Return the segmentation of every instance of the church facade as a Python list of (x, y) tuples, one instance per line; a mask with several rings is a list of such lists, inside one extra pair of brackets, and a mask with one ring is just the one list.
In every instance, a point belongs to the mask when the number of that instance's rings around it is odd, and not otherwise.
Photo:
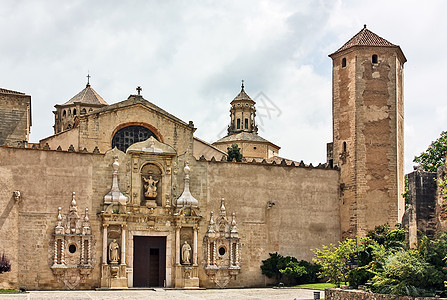
[[(242, 88), (231, 104), (229, 134), (212, 145), (196, 137), (193, 121), (185, 122), (144, 99), (140, 89), (126, 100), (110, 105), (89, 85), (65, 104), (56, 105), (54, 134), (36, 144), (28, 143), (31, 97), (10, 90), (0, 89), (1, 118), (15, 118), (6, 102), (19, 105), (23, 112), (17, 120), (18, 126), (11, 126), (1, 132), (0, 161), (0, 250), (11, 262), (11, 271), (0, 275), (1, 288), (72, 289), (154, 287), (197, 288), (264, 286), (270, 282), (260, 271), (261, 262), (274, 252), (307, 260), (312, 258), (311, 249), (365, 232), (386, 222), (393, 224), (399, 221), (403, 155), (402, 70), (405, 57), (399, 48), (364, 28), (332, 55), (334, 75), (333, 107), (334, 139), (328, 146), (328, 161), (315, 166), (280, 158), (279, 146), (257, 135), (255, 103)], [(244, 158), (242, 162), (227, 161), (226, 148), (235, 143), (241, 147)]]

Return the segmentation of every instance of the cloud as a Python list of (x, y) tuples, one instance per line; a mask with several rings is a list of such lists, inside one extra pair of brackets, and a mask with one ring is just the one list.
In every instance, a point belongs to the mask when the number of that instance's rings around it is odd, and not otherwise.
[(126, 99), (138, 85), (143, 86), (143, 96), (173, 114), (186, 121), (193, 120), (197, 128), (196, 135), (209, 141), (215, 141), (229, 123), (229, 103), (239, 92), (241, 79), (246, 79), (246, 91), (254, 98), (261, 91), (282, 110), (280, 117), (263, 120), (265, 124), (261, 135), (282, 147), (280, 154), (285, 157), (316, 163), (326, 161), (326, 143), (332, 140), (331, 117), (331, 59), (327, 57), (361, 29), (363, 24), (379, 35), (401, 46), (408, 59), (405, 69), (405, 146), (406, 170), (411, 171), (411, 160), (445, 129), (447, 104), (442, 88), (444, 84), (443, 70), (447, 67), (445, 52), (447, 41), (439, 36), (447, 21), (442, 14), (447, 9), (447, 4), (441, 1), (431, 1), (421, 6), (419, 2), (397, 1), (250, 1), (69, 1), (10, 1), (2, 1), (0, 16), (0, 34), (2, 41), (0, 52), (0, 83), (2, 87), (22, 91), (32, 96), (33, 123), (30, 140), (35, 141), (52, 134), (54, 104), (64, 103), (85, 86), (87, 72), (90, 70), (92, 87), (111, 104)]

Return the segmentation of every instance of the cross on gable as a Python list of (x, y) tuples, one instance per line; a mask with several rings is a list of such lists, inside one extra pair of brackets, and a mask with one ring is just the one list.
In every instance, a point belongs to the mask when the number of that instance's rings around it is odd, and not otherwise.
[(136, 89), (138, 93), (139, 96), (141, 94), (139, 93), (143, 90), (142, 89), (139, 85)]

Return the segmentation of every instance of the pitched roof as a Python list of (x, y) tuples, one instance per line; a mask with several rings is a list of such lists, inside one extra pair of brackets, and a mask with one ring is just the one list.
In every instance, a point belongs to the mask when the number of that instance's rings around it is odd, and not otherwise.
[(254, 104), (254, 102), (248, 95), (245, 91), (244, 89), (244, 85), (242, 82), (241, 91), (232, 101), (231, 104), (235, 101), (239, 101), (244, 100), (252, 101)]
[(174, 121), (188, 127), (191, 125), (187, 123), (167, 112), (151, 102), (150, 102), (139, 95), (129, 95), (128, 99), (109, 105), (100, 108), (84, 115), (87, 116), (91, 114), (95, 114), (114, 110), (139, 104), (143, 104), (142, 105), (158, 112), (164, 115)]
[(10, 90), (2, 88), (0, 88), (0, 93), (7, 94), (25, 95), (24, 93)]
[(369, 46), (392, 47), (399, 47), (374, 33), (366, 28), (366, 24), (363, 29), (355, 35), (339, 49), (333, 53), (328, 56), (330, 56), (355, 46)]
[(108, 105), (108, 103), (89, 85), (91, 84), (87, 84), (85, 88), (80, 92), (65, 103), (62, 105), (74, 104), (75, 102), (79, 102), (85, 104), (96, 104)]
[(253, 132), (240, 132), (238, 133), (229, 135), (224, 137), (213, 143), (213, 144), (229, 142), (244, 141), (249, 141), (265, 143), (269, 143), (279, 148), (281, 148), (265, 139)]

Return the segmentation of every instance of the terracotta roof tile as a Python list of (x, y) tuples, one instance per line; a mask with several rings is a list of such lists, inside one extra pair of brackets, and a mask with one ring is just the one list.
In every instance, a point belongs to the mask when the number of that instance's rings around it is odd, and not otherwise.
[(84, 89), (68, 101), (62, 105), (74, 104), (72, 103), (79, 102), (85, 104), (99, 104), (108, 105), (108, 103), (88, 84)]
[(329, 56), (350, 48), (356, 46), (371, 46), (392, 47), (399, 47), (396, 45), (391, 43), (385, 39), (379, 36), (366, 28), (366, 24), (363, 29), (355, 35), (347, 42), (340, 48)]

